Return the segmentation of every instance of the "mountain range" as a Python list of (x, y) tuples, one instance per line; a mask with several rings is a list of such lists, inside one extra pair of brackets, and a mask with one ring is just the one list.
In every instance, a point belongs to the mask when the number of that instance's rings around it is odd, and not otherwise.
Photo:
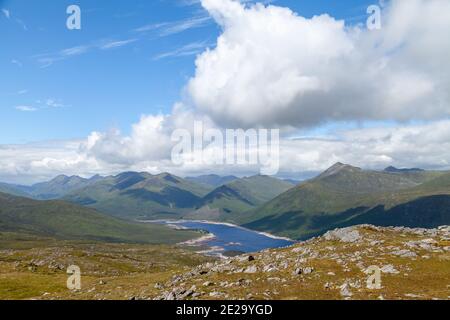
[(237, 221), (247, 227), (286, 236), (303, 239), (322, 234), (326, 231), (334, 228), (366, 223), (384, 226), (434, 227), (450, 223), (450, 172), (443, 172), (416, 170), (399, 170), (394, 172), (390, 170), (378, 171), (365, 170), (345, 164), (338, 163), (318, 176), (291, 189), (256, 209), (241, 215)]
[(231, 222), (253, 229), (298, 239), (304, 239), (322, 234), (329, 229), (367, 223), (384, 226), (432, 227), (450, 223), (450, 171), (426, 171), (418, 168), (404, 169), (389, 167), (382, 171), (366, 170), (346, 164), (337, 163), (316, 177), (297, 184), (290, 181), (267, 176), (256, 176), (241, 178), (233, 176), (223, 177), (216, 175), (183, 178), (167, 173), (155, 175), (144, 172), (126, 172), (113, 176), (103, 177), (97, 176), (87, 179), (75, 176), (59, 176), (50, 181), (27, 187), (0, 183), (0, 192), (38, 200), (59, 199), (74, 205), (88, 207), (104, 214), (127, 220), (146, 219), (198, 219)]
[(238, 177), (230, 175), (231, 176), (221, 176), (213, 174), (208, 174), (210, 175), (203, 175), (195, 177), (186, 177), (186, 180), (197, 183), (202, 184), (208, 187), (211, 187), (216, 188), (225, 184), (239, 179)]

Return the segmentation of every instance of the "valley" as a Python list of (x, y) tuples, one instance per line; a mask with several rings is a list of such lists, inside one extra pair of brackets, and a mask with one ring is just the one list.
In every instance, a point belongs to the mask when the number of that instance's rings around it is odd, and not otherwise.
[[(365, 170), (345, 164), (338, 163), (316, 177), (296, 184), (269, 176), (235, 177), (206, 176), (182, 178), (166, 173), (155, 175), (145, 173), (127, 172), (107, 177), (95, 176), (89, 179), (62, 176), (34, 186), (0, 184), (0, 299), (228, 299), (447, 299), (450, 275), (449, 262), (450, 237), (448, 226), (450, 222), (450, 172), (388, 168), (382, 171)], [(366, 289), (364, 269), (375, 265), (382, 269), (383, 288), (376, 291)], [(71, 291), (66, 288), (66, 268), (71, 265), (79, 266), (82, 273), (82, 290)], [(300, 240), (296, 242), (281, 237)]]
[(289, 181), (267, 176), (258, 176), (243, 177), (210, 175), (183, 178), (167, 173), (155, 175), (143, 172), (125, 172), (114, 176), (85, 178), (60, 176), (50, 181), (30, 186), (0, 185), (5, 192), (39, 200), (51, 198), (97, 210), (106, 215), (126, 220), (201, 220), (231, 223), (260, 231), (294, 239), (305, 239), (322, 234), (330, 229), (366, 223), (385, 226), (434, 227), (450, 223), (450, 171), (428, 171), (416, 168), (404, 169), (389, 167), (382, 171), (366, 170), (342, 163), (338, 163), (313, 178), (296, 184)]
[[(99, 242), (71, 241), (6, 233), (0, 233), (0, 299), (75, 300), (231, 300), (239, 299), (256, 300), (341, 300), (358, 299), (381, 300), (429, 300), (434, 299), (445, 300), (450, 298), (450, 227), (432, 229), (386, 228), (364, 225), (329, 232), (322, 237), (316, 238), (287, 247), (267, 250), (225, 259), (219, 259), (197, 254), (187, 248), (162, 245), (132, 244), (115, 244)], [(66, 267), (74, 263), (81, 268), (81, 289), (74, 291), (66, 289)], [(381, 288), (366, 287), (370, 275), (365, 271), (374, 266), (380, 269)]]

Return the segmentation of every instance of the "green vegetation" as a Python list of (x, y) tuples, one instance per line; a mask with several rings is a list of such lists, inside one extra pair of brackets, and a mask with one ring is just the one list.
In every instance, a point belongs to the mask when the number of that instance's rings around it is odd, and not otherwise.
[[(160, 298), (194, 299), (223, 299), (227, 300), (242, 299), (269, 300), (341, 300), (346, 299), (361, 300), (413, 300), (449, 299), (448, 281), (450, 276), (450, 248), (447, 241), (450, 229), (432, 230), (375, 227), (366, 225), (333, 231), (328, 235), (297, 244), (287, 248), (273, 249), (245, 256), (236, 257), (226, 261), (218, 261), (213, 266), (205, 264), (180, 275), (176, 281), (168, 281), (162, 285)], [(380, 271), (380, 288), (366, 287), (369, 276), (366, 272), (370, 266), (376, 266)], [(187, 289), (195, 292), (187, 296)]]
[(196, 177), (187, 177), (186, 180), (198, 183), (203, 185), (208, 188), (216, 188), (240, 178), (233, 176), (225, 176), (223, 177), (218, 175), (212, 174), (209, 175), (204, 175)]
[[(62, 199), (95, 208), (103, 212), (128, 219), (138, 218), (143, 219), (164, 219), (197, 218), (215, 220), (226, 220), (228, 216), (241, 213), (260, 205), (292, 187), (291, 183), (265, 176), (257, 176), (239, 179), (234, 177), (216, 178), (219, 176), (207, 176), (196, 179), (183, 179), (166, 173), (155, 176), (144, 173), (135, 173), (129, 172), (113, 177), (108, 177), (86, 187), (68, 194)], [(231, 181), (214, 189), (211, 184), (220, 184), (220, 182)]]
[(348, 165), (337, 164), (317, 177), (291, 189), (258, 208), (238, 217), (235, 221), (250, 228), (301, 239), (321, 234), (326, 231), (334, 228), (361, 223), (374, 223), (378, 225), (402, 225), (414, 227), (433, 227), (443, 224), (450, 223), (450, 208), (449, 204), (450, 194), (449, 174), (444, 172), (409, 171), (392, 173), (388, 172), (365, 171)]
[(49, 181), (35, 184), (31, 186), (13, 185), (4, 183), (0, 183), (0, 192), (6, 193), (14, 195), (27, 197), (40, 200), (44, 200), (57, 199), (72, 191), (80, 189), (98, 181), (102, 177), (98, 176), (95, 176), (89, 179), (82, 178), (78, 176), (73, 176), (69, 177), (64, 175), (61, 175)]
[[(0, 299), (40, 299), (44, 300), (65, 299), (101, 300), (106, 299), (166, 299), (170, 297), (177, 299), (257, 299), (261, 300), (302, 299), (393, 299), (448, 299), (448, 281), (450, 272), (449, 235), (450, 229), (428, 230), (360, 226), (342, 230), (336, 230), (325, 236), (284, 248), (269, 250), (244, 256), (235, 257), (228, 260), (217, 260), (201, 256), (183, 248), (163, 245), (127, 244), (115, 244), (96, 242), (58, 240), (34, 236), (0, 232)], [(81, 270), (81, 290), (71, 291), (66, 288), (67, 277), (66, 270), (69, 265), (78, 265)], [(381, 269), (381, 288), (367, 288), (366, 283), (368, 276), (365, 272), (370, 265)]]
[(13, 185), (4, 183), (0, 183), (0, 191), (1, 193), (5, 193), (17, 196), (28, 196), (27, 192), (23, 191), (20, 186)]
[(184, 215), (184, 218), (213, 220), (220, 221), (232, 221), (243, 213), (256, 207), (266, 202), (294, 186), (289, 182), (284, 181), (268, 176), (254, 176), (246, 178), (237, 179), (218, 187), (202, 198), (202, 199), (196, 210)]
[(126, 172), (116, 176), (103, 178), (95, 183), (83, 188), (70, 193), (62, 199), (95, 208), (101, 211), (112, 215), (129, 219), (140, 218), (178, 218), (185, 212), (192, 209), (198, 204), (200, 200), (210, 189), (198, 184), (166, 173), (158, 175), (153, 175), (146, 173)]
[[(96, 176), (90, 179), (60, 176), (48, 182), (35, 185), (28, 188), (2, 184), (0, 188), (17, 193), (30, 192), (37, 196), (44, 198), (63, 194), (63, 200), (98, 210), (103, 213), (127, 220), (146, 219), (200, 219), (230, 222), (254, 229), (298, 239), (303, 239), (321, 234), (333, 228), (362, 223), (371, 223), (383, 226), (392, 225), (416, 227), (431, 227), (449, 223), (450, 173), (417, 169), (398, 169), (390, 166), (383, 171), (364, 170), (352, 166), (338, 163), (313, 179), (296, 185), (290, 182), (267, 176), (257, 176), (241, 178), (210, 175), (184, 179), (167, 173), (153, 175), (148, 173), (126, 172), (115, 176), (103, 177)], [(89, 230), (87, 224), (84, 229)], [(100, 225), (93, 225), (98, 229)]]
[(64, 239), (72, 239), (95, 240), (108, 242), (159, 243), (175, 243), (194, 238), (199, 235), (195, 232), (175, 230), (162, 226), (151, 224), (143, 224), (120, 220), (100, 213), (95, 210), (60, 201), (39, 201), (0, 193), (0, 231), (36, 235)]
[[(157, 295), (156, 283), (169, 280), (174, 274), (185, 272), (187, 268), (212, 260), (184, 249), (165, 245), (127, 244), (115, 244), (98, 242), (74, 241), (59, 240), (28, 235), (0, 232), (0, 299), (130, 299), (134, 297), (148, 297)], [(71, 265), (76, 265), (80, 267), (82, 276), (81, 281), (82, 289), (78, 291), (69, 291), (66, 286), (67, 277), (66, 268)]]

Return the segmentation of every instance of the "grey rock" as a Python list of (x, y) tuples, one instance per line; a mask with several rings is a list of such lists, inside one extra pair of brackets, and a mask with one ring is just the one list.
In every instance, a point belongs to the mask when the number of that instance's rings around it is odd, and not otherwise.
[(413, 258), (417, 257), (417, 254), (415, 252), (405, 249), (401, 250), (400, 250), (392, 252), (393, 255), (399, 256), (405, 258)]
[(381, 268), (381, 270), (383, 273), (392, 274), (398, 274), (399, 272), (393, 265), (389, 264), (390, 265), (386, 265)]
[(328, 241), (339, 241), (347, 243), (353, 243), (358, 241), (362, 239), (362, 238), (359, 232), (356, 228), (352, 227), (347, 227), (349, 228), (338, 229), (331, 231), (327, 232), (324, 236), (324, 239)]
[(253, 265), (254, 266), (251, 266), (247, 267), (244, 271), (244, 273), (248, 273), (250, 274), (258, 272), (258, 268), (257, 267)]
[(344, 283), (344, 284), (340, 286), (340, 292), (341, 296), (345, 297), (346, 298), (351, 297), (353, 295), (351, 291), (350, 290), (350, 285), (348, 283)]
[(207, 281), (203, 283), (203, 286), (206, 287), (212, 286), (215, 284), (213, 282)]

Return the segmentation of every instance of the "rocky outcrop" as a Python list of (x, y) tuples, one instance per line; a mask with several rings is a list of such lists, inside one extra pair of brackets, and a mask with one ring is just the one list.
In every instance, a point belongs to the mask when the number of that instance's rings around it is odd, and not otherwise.
[[(154, 299), (282, 299), (286, 298), (301, 299), (403, 299), (414, 296), (427, 299), (447, 299), (450, 274), (450, 267), (448, 263), (450, 252), (450, 228), (446, 226), (434, 229), (384, 228), (367, 225), (333, 230), (320, 237), (299, 243), (291, 247), (264, 251), (250, 255), (228, 258), (196, 267), (184, 274), (174, 276), (171, 281), (161, 286), (161, 294)], [(382, 284), (376, 291), (367, 284), (373, 271), (378, 271)], [(442, 277), (442, 282), (426, 281), (437, 277)]]

